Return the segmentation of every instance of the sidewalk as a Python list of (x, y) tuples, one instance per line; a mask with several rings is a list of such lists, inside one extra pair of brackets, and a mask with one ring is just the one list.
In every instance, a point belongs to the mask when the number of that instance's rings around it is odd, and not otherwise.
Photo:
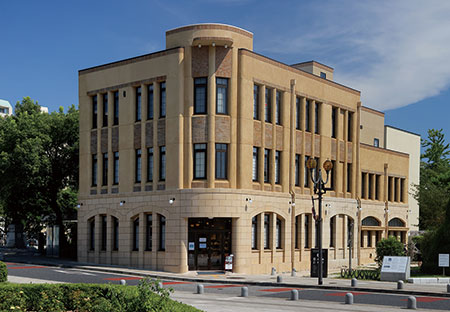
[[(296, 277), (291, 277), (289, 273), (279, 274), (272, 276), (270, 274), (260, 275), (253, 275), (230, 273), (222, 274), (218, 273), (206, 274), (193, 271), (186, 273), (173, 273), (101, 264), (85, 263), (61, 259), (42, 256), (37, 251), (29, 250), (10, 249), (0, 248), (0, 252), (3, 254), (5, 262), (11, 262), (53, 266), (68, 268), (72, 268), (145, 277), (176, 280), (203, 283), (239, 284), (243, 285), (287, 287), (304, 288), (317, 288), (334, 290), (391, 293), (419, 296), (450, 297), (450, 293), (447, 293), (447, 284), (416, 284), (404, 283), (404, 290), (397, 290), (397, 282), (386, 282), (362, 280), (358, 281), (357, 287), (351, 287), (351, 281), (347, 279), (333, 278), (324, 278), (321, 286), (317, 286), (317, 278), (312, 278), (300, 275), (308, 272), (298, 272)], [(282, 275), (283, 283), (277, 283), (277, 276)]]

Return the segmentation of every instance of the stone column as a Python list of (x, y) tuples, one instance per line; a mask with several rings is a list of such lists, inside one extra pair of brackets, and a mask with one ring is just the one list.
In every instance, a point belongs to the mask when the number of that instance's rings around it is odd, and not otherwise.
[(364, 199), (368, 199), (369, 197), (369, 173), (365, 173), (364, 178), (363, 176), (364, 180)]
[(375, 198), (376, 192), (375, 194), (376, 186), (376, 179), (375, 174), (370, 174), (370, 182), (372, 186), (371, 189), (371, 193), (370, 195), (371, 199), (375, 200)]
[(208, 134), (207, 157), (207, 182), (209, 188), (213, 188), (215, 181), (215, 121), (216, 99), (216, 91), (215, 58), (215, 47), (211, 46), (209, 48), (209, 61), (208, 65), (209, 70), (208, 75), (208, 93), (207, 95), (208, 99), (207, 103), (208, 107), (207, 111), (208, 113), (207, 117), (208, 119)]
[(244, 230), (249, 228), (245, 226), (243, 218), (232, 218), (232, 246), (234, 258), (233, 259), (233, 272), (238, 273), (244, 273), (246, 270), (246, 262), (245, 258), (246, 252), (246, 246), (248, 246), (248, 239), (244, 236), (246, 236)]

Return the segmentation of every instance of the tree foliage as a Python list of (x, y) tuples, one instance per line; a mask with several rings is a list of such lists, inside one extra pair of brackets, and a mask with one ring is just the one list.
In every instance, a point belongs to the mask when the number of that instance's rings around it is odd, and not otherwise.
[(417, 199), (420, 208), (419, 227), (423, 230), (427, 230), (434, 229), (444, 222), (445, 214), (445, 207), (450, 196), (450, 164), (449, 160), (450, 148), (449, 144), (445, 143), (444, 135), (441, 130), (430, 129), (428, 132), (428, 138), (422, 140), (422, 147), (425, 152), (421, 155), (420, 184), (416, 186), (415, 198)]
[[(16, 104), (15, 115), (0, 119), (0, 175), (2, 179), (0, 186), (0, 207), (8, 223), (21, 224), (26, 227), (29, 234), (37, 234), (41, 229), (43, 221), (59, 225), (63, 230), (63, 219), (68, 215), (73, 214), (76, 203), (76, 191), (78, 187), (78, 121), (79, 117), (77, 109), (72, 105), (65, 114), (61, 107), (58, 112), (49, 114), (41, 112), (38, 103), (27, 97)], [(65, 232), (61, 230), (61, 235)]]
[(404, 247), (403, 243), (402, 243), (392, 236), (391, 236), (386, 239), (383, 239), (378, 242), (376, 246), (376, 256), (375, 260), (379, 266), (380, 268), (382, 265), (383, 257), (386, 256), (404, 256), (405, 254)]

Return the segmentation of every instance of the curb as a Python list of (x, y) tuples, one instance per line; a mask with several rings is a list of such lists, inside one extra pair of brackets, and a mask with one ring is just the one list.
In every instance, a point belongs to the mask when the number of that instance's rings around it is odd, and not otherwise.
[(121, 274), (162, 279), (167, 279), (181, 281), (186, 281), (202, 283), (225, 284), (230, 284), (271, 287), (275, 286), (278, 287), (294, 288), (317, 289), (332, 290), (369, 292), (374, 293), (384, 293), (419, 296), (430, 296), (450, 298), (450, 293), (444, 292), (433, 292), (409, 290), (387, 289), (363, 287), (338, 286), (324, 285), (297, 284), (291, 283), (264, 282), (221, 279), (210, 279), (194, 277), (185, 277), (165, 275), (164, 273), (160, 274), (156, 274), (140, 272), (132, 272), (113, 267), (109, 268), (101, 267), (97, 267), (90, 265), (57, 264), (44, 261), (29, 261), (9, 259), (4, 261), (10, 262), (43, 265), (44, 265), (62, 268), (74, 268), (97, 272)]

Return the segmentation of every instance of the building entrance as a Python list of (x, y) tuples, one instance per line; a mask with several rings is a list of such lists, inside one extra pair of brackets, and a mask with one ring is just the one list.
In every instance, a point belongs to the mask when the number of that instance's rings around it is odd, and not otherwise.
[(188, 227), (188, 260), (189, 270), (224, 270), (224, 265), (225, 255), (230, 254), (231, 252), (231, 230), (232, 218), (215, 218), (211, 219), (205, 218), (189, 218)]

